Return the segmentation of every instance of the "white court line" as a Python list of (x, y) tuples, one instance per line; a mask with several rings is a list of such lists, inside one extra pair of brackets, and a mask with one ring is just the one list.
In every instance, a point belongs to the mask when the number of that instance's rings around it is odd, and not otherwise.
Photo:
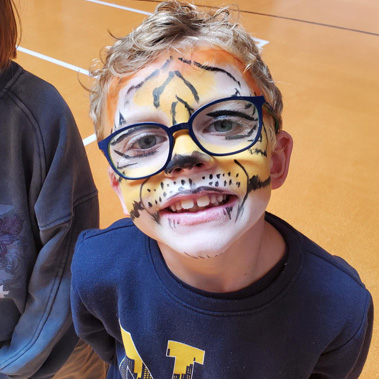
[(25, 53), (39, 58), (53, 63), (58, 65), (86, 75), (89, 76), (89, 71), (70, 64), (56, 59), (42, 54), (22, 47), (18, 45), (18, 50)]
[(270, 42), (269, 41), (261, 39), (254, 37), (253, 38), (253, 39), (256, 43), (259, 48), (264, 48), (262, 47), (266, 45)]
[[(90, 75), (89, 71), (70, 64), (56, 59), (36, 52), (19, 46), (16, 49), (22, 52), (36, 57), (47, 61), (58, 65), (89, 76)], [(85, 146), (95, 141), (96, 141), (96, 135), (94, 134), (88, 137), (84, 138), (83, 141), (84, 146)]]
[(96, 135), (94, 134), (92, 135), (91, 135), (83, 139), (83, 142), (84, 146), (85, 146), (91, 143), (96, 141)]
[[(86, 1), (95, 3), (103, 5), (117, 8), (133, 12), (147, 15), (151, 15), (153, 13), (136, 9), (118, 5), (98, 0), (84, 0)], [(261, 48), (267, 44), (269, 43), (269, 41), (253, 37), (253, 38), (256, 42), (258, 47)]]
[(117, 8), (122, 9), (133, 12), (147, 15), (151, 15), (152, 13), (136, 9), (118, 5), (97, 0), (84, 0), (87, 1), (108, 6)]

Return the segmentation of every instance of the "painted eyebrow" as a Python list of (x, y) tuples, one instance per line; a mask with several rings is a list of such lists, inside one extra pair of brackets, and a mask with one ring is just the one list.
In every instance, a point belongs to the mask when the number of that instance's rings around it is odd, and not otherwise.
[(226, 116), (238, 116), (252, 121), (256, 121), (259, 119), (248, 115), (245, 113), (237, 111), (225, 110), (216, 110), (218, 111), (213, 111), (206, 114), (206, 115), (211, 117)]

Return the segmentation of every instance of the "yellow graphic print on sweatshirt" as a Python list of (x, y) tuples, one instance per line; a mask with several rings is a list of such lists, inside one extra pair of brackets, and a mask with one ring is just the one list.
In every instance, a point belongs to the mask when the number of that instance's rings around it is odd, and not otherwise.
[[(180, 379), (184, 378), (192, 379), (194, 371), (194, 363), (204, 364), (205, 351), (180, 342), (169, 340), (167, 346), (167, 350), (166, 357), (175, 359), (174, 367), (172, 375), (172, 379)], [(136, 348), (131, 334), (125, 330), (122, 326), (120, 326), (121, 330), (122, 338), (126, 356), (119, 366), (121, 375), (123, 379), (133, 378), (140, 379), (154, 379), (145, 363), (143, 361)]]

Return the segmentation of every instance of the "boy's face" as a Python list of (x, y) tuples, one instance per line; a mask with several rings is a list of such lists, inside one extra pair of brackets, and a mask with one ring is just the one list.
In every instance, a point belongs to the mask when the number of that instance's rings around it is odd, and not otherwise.
[[(160, 247), (195, 258), (211, 258), (221, 254), (237, 240), (243, 242), (247, 232), (262, 220), (271, 193), (270, 166), (271, 150), (267, 135), (268, 122), (263, 125), (261, 137), (252, 148), (237, 154), (219, 157), (213, 157), (203, 152), (193, 141), (187, 131), (177, 131), (171, 160), (166, 170), (148, 178), (137, 180), (120, 179), (118, 183), (114, 181), (121, 199), (137, 227), (159, 243)], [(111, 83), (107, 101), (106, 114), (107, 124), (106, 135), (126, 125), (146, 121), (156, 122), (170, 126), (176, 123), (187, 122), (193, 111), (214, 100), (237, 95), (246, 96), (260, 95), (255, 83), (248, 74), (244, 75), (242, 65), (233, 56), (221, 50), (205, 48), (195, 50), (186, 55), (176, 52), (163, 56), (117, 85), (115, 81)]]

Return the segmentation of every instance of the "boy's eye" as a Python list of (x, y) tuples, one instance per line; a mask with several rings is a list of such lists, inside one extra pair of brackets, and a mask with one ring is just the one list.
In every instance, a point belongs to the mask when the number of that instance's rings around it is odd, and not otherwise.
[(126, 140), (124, 140), (121, 148), (124, 156), (132, 156), (136, 157), (138, 156), (143, 157), (154, 152), (158, 149), (164, 146), (168, 140), (167, 135), (163, 132), (159, 133), (154, 131), (146, 131), (131, 136)]
[(169, 138), (164, 130), (158, 127), (143, 124), (130, 128), (115, 135), (115, 136), (110, 143), (110, 153), (115, 166), (119, 169), (123, 169), (132, 167), (139, 168), (149, 165), (152, 160), (163, 160), (167, 158), (167, 152), (169, 149)]
[(150, 135), (152, 136), (146, 136), (140, 139), (134, 143), (134, 147), (135, 146), (141, 149), (148, 149), (154, 146), (157, 142), (157, 136), (156, 136)]
[(219, 117), (205, 121), (201, 128), (200, 127), (196, 128), (195, 133), (201, 138), (210, 141), (216, 142), (217, 139), (224, 140), (231, 140), (235, 139), (248, 138), (253, 132), (256, 128), (257, 124), (257, 120), (249, 120), (239, 115), (233, 116), (229, 115), (226, 117)]
[(232, 130), (233, 126), (233, 122), (229, 120), (223, 120), (219, 121), (216, 121), (213, 125), (214, 130), (217, 132), (227, 132)]
[(251, 102), (241, 99), (235, 99), (223, 101), (205, 106), (195, 117), (192, 124), (194, 133), (199, 142), (209, 151), (214, 152), (227, 152), (244, 148), (247, 145), (254, 141), (259, 128), (259, 117), (257, 108)]

